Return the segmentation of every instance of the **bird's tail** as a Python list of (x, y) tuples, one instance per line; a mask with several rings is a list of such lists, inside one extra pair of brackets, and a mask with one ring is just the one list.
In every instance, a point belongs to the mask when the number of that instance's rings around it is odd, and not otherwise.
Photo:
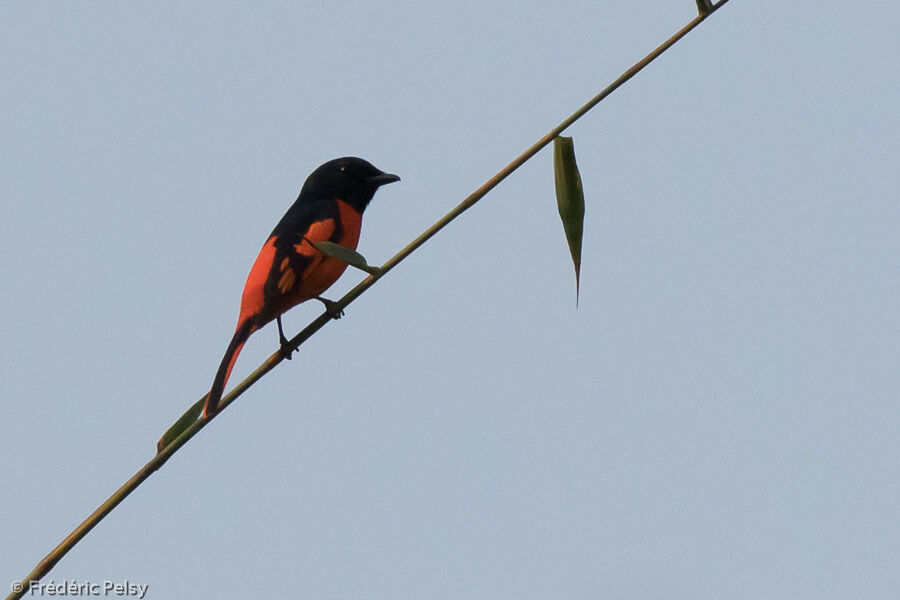
[(255, 330), (252, 319), (246, 319), (239, 324), (221, 362), (206, 400), (203, 413), (205, 419), (216, 413), (226, 385), (236, 360), (248, 338)]

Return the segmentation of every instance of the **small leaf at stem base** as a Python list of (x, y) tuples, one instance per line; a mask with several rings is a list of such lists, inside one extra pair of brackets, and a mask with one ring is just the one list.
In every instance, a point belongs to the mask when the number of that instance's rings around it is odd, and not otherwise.
[(157, 452), (161, 452), (184, 431), (192, 425), (200, 416), (206, 400), (206, 395), (201, 400), (197, 402), (186, 411), (163, 435), (158, 442), (157, 447)]

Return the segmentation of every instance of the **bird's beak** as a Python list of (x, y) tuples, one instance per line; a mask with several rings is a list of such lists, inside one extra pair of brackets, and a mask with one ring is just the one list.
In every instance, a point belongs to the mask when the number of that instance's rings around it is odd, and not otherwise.
[(375, 175), (368, 178), (368, 181), (376, 186), (380, 186), (400, 181), (400, 177), (396, 175), (392, 174), (384, 173), (379, 174)]

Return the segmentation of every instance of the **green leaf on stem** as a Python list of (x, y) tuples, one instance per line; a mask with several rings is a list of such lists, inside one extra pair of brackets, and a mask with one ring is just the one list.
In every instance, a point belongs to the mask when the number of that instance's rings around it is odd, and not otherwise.
[(157, 443), (157, 452), (161, 452), (164, 449), (195, 422), (200, 417), (207, 397), (205, 396), (189, 408), (163, 435)]
[(555, 184), (558, 209), (563, 225), (575, 270), (576, 284), (576, 304), (577, 306), (580, 284), (580, 272), (584, 214), (585, 207), (582, 183), (575, 158), (573, 138), (558, 136), (554, 140), (554, 162)]
[(314, 242), (307, 239), (307, 241), (324, 254), (338, 259), (354, 267), (364, 271), (370, 274), (376, 274), (380, 272), (379, 267), (370, 266), (362, 255), (355, 251), (335, 243), (326, 241)]

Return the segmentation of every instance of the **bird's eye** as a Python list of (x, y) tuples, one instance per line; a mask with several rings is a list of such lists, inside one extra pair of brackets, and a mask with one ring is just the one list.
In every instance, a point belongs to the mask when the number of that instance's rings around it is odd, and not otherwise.
[(343, 177), (346, 177), (348, 174), (348, 170), (346, 165), (344, 165), (340, 167), (340, 172)]

